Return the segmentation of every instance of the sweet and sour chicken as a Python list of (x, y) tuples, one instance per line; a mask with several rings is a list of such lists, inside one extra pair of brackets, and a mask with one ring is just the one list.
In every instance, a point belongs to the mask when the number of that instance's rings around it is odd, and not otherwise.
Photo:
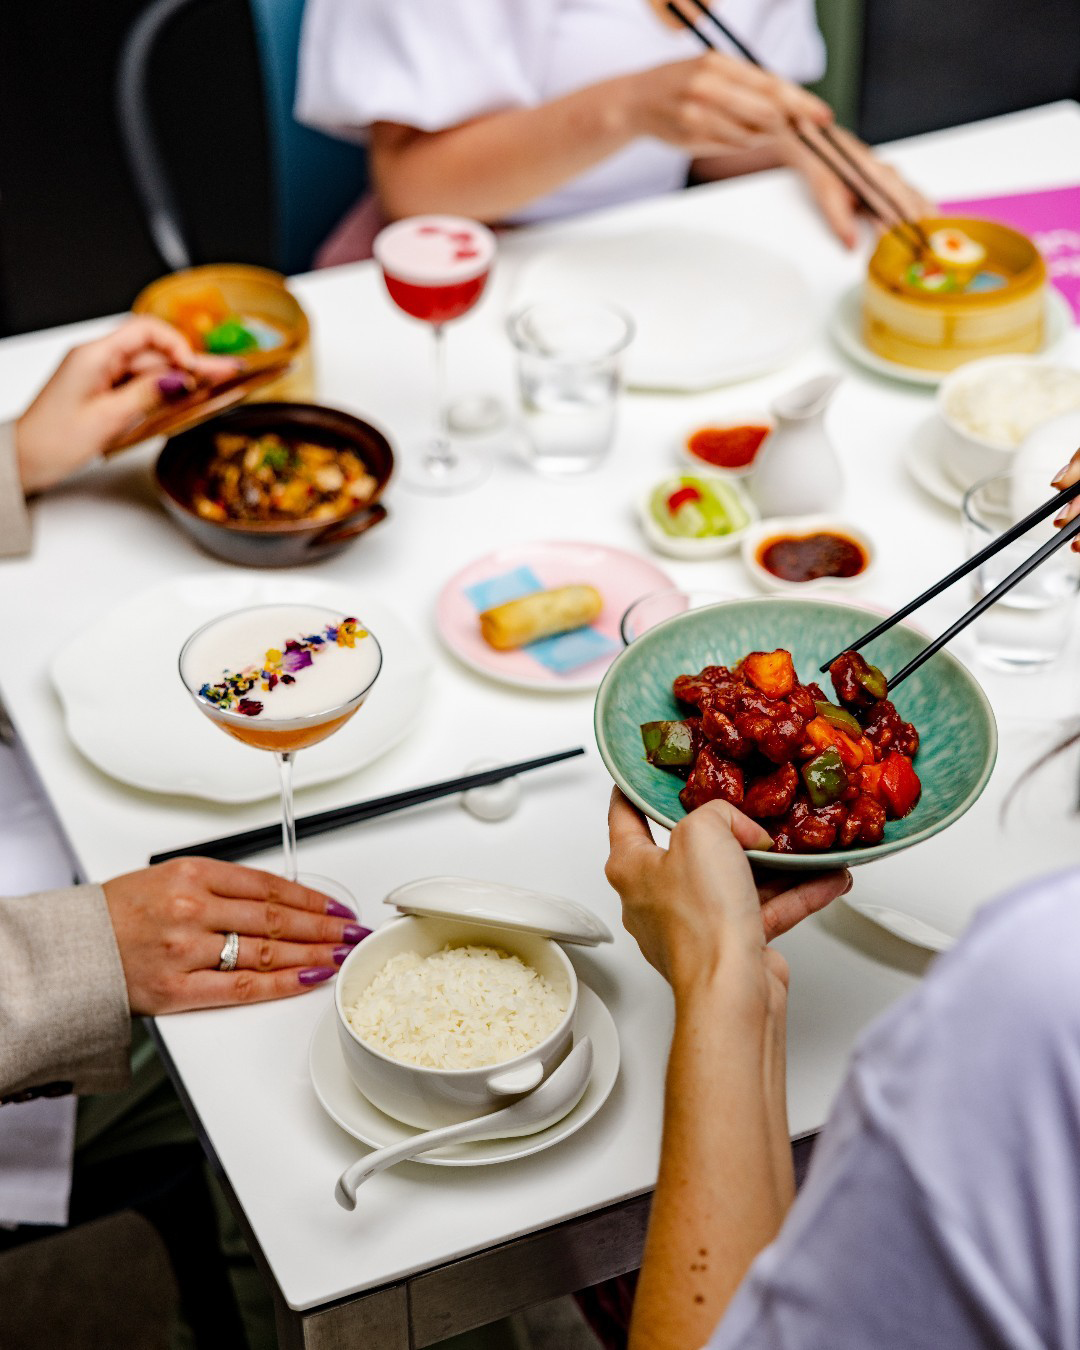
[(679, 797), (687, 812), (714, 799), (726, 800), (762, 824), (772, 836), (776, 852), (804, 852), (880, 844), (886, 821), (906, 816), (918, 802), (922, 788), (912, 763), (919, 746), (918, 733), (889, 700), (885, 677), (856, 652), (845, 652), (829, 667), (836, 700), (831, 702), (817, 683), (800, 684), (789, 651), (753, 652), (735, 667), (708, 666), (696, 675), (678, 675), (672, 684), (675, 697), (695, 711), (680, 720), (648, 722), (641, 729), (647, 759), (654, 766), (687, 778)]

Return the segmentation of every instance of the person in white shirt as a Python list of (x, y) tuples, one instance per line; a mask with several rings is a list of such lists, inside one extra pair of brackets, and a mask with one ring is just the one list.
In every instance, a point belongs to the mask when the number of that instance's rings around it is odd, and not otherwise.
[[(810, 0), (726, 0), (721, 17), (775, 74), (758, 69), (740, 56), (708, 51), (668, 12), (660, 0), (307, 0), (302, 34), (296, 112), (298, 120), (343, 137), (368, 140), (375, 198), (345, 220), (319, 260), (327, 264), (362, 254), (380, 220), (430, 212), (458, 214), (497, 224), (520, 224), (556, 218), (681, 188), (689, 176), (706, 179), (786, 164), (800, 170), (834, 230), (849, 246), (855, 242), (855, 203), (845, 187), (796, 139), (793, 120), (810, 136), (833, 119), (827, 105), (792, 82), (816, 78), (824, 68), (824, 49)], [(924, 201), (848, 134), (840, 132), (849, 148), (916, 215)], [(687, 0), (679, 0), (688, 16), (708, 25)]]

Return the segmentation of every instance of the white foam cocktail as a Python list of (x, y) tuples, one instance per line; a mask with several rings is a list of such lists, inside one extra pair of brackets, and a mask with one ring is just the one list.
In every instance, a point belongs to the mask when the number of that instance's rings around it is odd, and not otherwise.
[(292, 799), (292, 763), (296, 751), (325, 739), (352, 717), (364, 701), (381, 669), (382, 655), (377, 640), (356, 617), (315, 605), (283, 604), (254, 607), (220, 616), (193, 633), (180, 654), (180, 677), (201, 711), (218, 726), (244, 744), (275, 753), (281, 776), (285, 876), (296, 879), (296, 846)]

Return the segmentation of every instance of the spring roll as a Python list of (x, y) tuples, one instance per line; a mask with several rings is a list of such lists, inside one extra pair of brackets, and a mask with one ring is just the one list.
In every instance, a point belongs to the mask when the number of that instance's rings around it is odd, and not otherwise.
[(588, 625), (598, 617), (603, 607), (603, 598), (591, 585), (572, 585), (531, 593), (482, 612), (479, 617), (482, 638), (495, 650), (510, 650), (541, 639)]

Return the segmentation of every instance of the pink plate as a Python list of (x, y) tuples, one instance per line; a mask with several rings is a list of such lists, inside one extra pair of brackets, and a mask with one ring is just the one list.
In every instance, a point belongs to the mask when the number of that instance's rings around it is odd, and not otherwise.
[[(535, 542), (497, 550), (469, 564), (447, 582), (436, 604), (436, 623), (439, 634), (452, 653), (473, 670), (509, 685), (547, 692), (595, 690), (610, 662), (623, 647), (619, 632), (620, 619), (630, 603), (647, 594), (673, 588), (673, 580), (651, 561), (632, 553), (602, 545), (570, 541)], [(480, 636), (475, 588), (483, 587), (522, 570), (531, 573), (543, 589), (573, 584), (593, 584), (604, 599), (604, 609), (589, 630), (582, 630), (596, 646), (596, 658), (560, 672), (543, 663), (528, 647), (503, 653), (488, 646)]]

